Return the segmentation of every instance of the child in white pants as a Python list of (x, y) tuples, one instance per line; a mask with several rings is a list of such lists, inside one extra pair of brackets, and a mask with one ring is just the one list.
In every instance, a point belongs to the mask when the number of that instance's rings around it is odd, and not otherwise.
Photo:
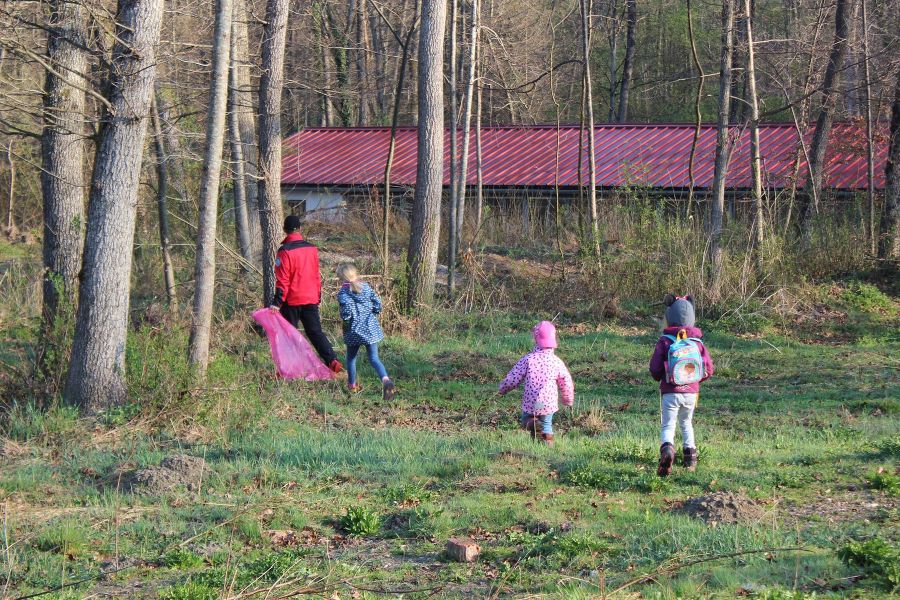
[[(681, 427), (683, 440), (683, 466), (690, 471), (696, 470), (698, 456), (692, 422), (693, 414), (698, 402), (700, 383), (711, 377), (715, 369), (705, 346), (700, 340), (703, 334), (700, 329), (695, 327), (695, 319), (693, 301), (690, 296), (678, 297), (667, 295), (665, 301), (667, 308), (665, 315), (667, 326), (656, 345), (649, 367), (650, 372), (654, 379), (660, 382), (661, 404), (661, 442), (658, 475), (664, 477), (669, 475), (675, 460), (675, 448), (674, 444), (676, 420)], [(670, 348), (679, 335), (690, 337), (699, 349), (699, 356), (696, 362), (696, 368), (701, 368), (700, 362), (702, 359), (702, 379), (699, 374), (695, 383), (679, 385), (670, 381), (668, 364)]]

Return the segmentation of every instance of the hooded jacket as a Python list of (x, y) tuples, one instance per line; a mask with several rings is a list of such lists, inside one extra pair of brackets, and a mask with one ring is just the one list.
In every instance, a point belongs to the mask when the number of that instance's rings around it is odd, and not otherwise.
[(322, 285), (319, 264), (318, 249), (312, 244), (304, 240), (299, 232), (289, 234), (285, 237), (277, 253), (275, 264), (276, 286), (274, 304), (279, 307), (284, 303), (294, 306), (319, 304), (321, 300), (321, 291)]
[(524, 388), (521, 409), (524, 414), (539, 416), (557, 413), (560, 396), (564, 405), (572, 406), (574, 399), (574, 385), (571, 375), (563, 361), (556, 356), (553, 349), (537, 347), (520, 359), (500, 384), (499, 393), (505, 394), (524, 383)]
[[(666, 381), (666, 362), (668, 358), (668, 351), (673, 341), (662, 335), (657, 343), (649, 365), (649, 370), (653, 378), (660, 383), (660, 390), (662, 394), (675, 393), (699, 393), (700, 387), (700, 382), (681, 386), (672, 385)], [(700, 351), (704, 367), (704, 376), (701, 382), (709, 379), (714, 373), (714, 365), (705, 346), (701, 341)], [(703, 334), (699, 328), (695, 327), (672, 326), (664, 329), (664, 334), (676, 336), (681, 329), (685, 329), (688, 337), (702, 338)]]
[(382, 311), (382, 303), (376, 292), (367, 284), (363, 283), (360, 293), (353, 292), (349, 284), (345, 283), (339, 292), (337, 297), (340, 307), (340, 315), (344, 323), (344, 341), (349, 346), (355, 346), (373, 344), (377, 343), (384, 339), (384, 334), (376, 316)]

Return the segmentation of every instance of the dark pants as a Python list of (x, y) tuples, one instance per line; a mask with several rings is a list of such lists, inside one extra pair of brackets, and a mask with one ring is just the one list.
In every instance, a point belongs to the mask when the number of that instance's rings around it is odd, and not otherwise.
[(292, 306), (285, 303), (280, 308), (281, 315), (296, 328), (302, 322), (303, 329), (307, 337), (325, 364), (330, 365), (337, 357), (328, 339), (322, 330), (319, 312), (319, 306), (315, 304)]

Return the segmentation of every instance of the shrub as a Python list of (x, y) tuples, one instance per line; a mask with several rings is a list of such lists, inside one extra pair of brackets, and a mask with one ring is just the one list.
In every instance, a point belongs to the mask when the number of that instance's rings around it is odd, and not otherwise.
[(852, 541), (839, 551), (839, 557), (849, 565), (862, 568), (869, 579), (880, 586), (893, 591), (900, 587), (900, 550), (896, 547), (879, 538), (875, 538), (865, 541)]
[(359, 536), (369, 536), (377, 534), (381, 527), (381, 517), (374, 511), (365, 507), (359, 506), (357, 507), (349, 507), (346, 512), (340, 519), (340, 525), (348, 534)]
[(855, 281), (850, 283), (841, 295), (843, 303), (852, 308), (865, 312), (879, 312), (892, 309), (893, 304), (890, 298), (873, 285)]

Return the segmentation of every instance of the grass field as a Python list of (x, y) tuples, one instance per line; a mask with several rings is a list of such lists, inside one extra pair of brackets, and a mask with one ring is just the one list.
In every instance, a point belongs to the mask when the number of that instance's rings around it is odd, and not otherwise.
[[(1, 597), (20, 597), (68, 586), (44, 597), (278, 598), (301, 593), (330, 598), (425, 597), (676, 598), (753, 596), (761, 598), (884, 597), (900, 584), (898, 544), (900, 394), (898, 304), (869, 286), (826, 289), (830, 309), (807, 321), (773, 324), (700, 319), (718, 373), (704, 388), (695, 420), (701, 459), (697, 472), (656, 478), (659, 392), (645, 370), (657, 335), (652, 319), (636, 316), (616, 324), (561, 323), (559, 351), (576, 380), (576, 406), (557, 415), (557, 446), (535, 445), (516, 425), (519, 396), (496, 397), (498, 380), (530, 346), (529, 329), (540, 316), (503, 313), (433, 316), (424, 339), (389, 337), (381, 353), (398, 386), (398, 399), (383, 404), (374, 374), (363, 359), (363, 393), (349, 396), (342, 382), (288, 383), (274, 379), (268, 348), (243, 318), (220, 325), (208, 391), (191, 391), (184, 361), (186, 332), (179, 326), (145, 321), (129, 339), (129, 376), (136, 404), (90, 424), (65, 407), (36, 410), (24, 399), (11, 399), (0, 456), (0, 502), (3, 508)], [(687, 499), (734, 491), (739, 522), (707, 522), (679, 508)], [(180, 453), (202, 458), (205, 467), (135, 482), (132, 474)], [(473, 564), (451, 563), (442, 553), (449, 536), (472, 536), (482, 548)], [(11, 356), (29, 333), (20, 327), (4, 343), (3, 356)]]

